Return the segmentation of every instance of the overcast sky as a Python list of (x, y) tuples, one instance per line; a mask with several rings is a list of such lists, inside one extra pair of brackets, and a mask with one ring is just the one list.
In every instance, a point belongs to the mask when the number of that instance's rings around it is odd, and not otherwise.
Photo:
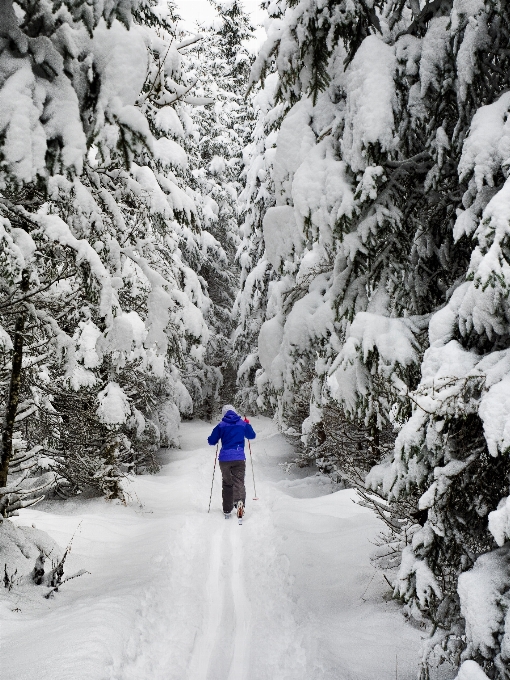
[[(179, 8), (179, 12), (183, 19), (183, 23), (188, 30), (196, 30), (196, 24), (207, 22), (215, 16), (214, 10), (208, 0), (177, 0), (177, 4)], [(259, 8), (260, 0), (244, 0), (243, 3), (246, 11), (250, 13), (252, 22), (254, 26), (260, 25), (264, 18), (265, 12)], [(257, 42), (261, 42), (265, 36), (264, 28), (258, 28), (256, 34)], [(254, 40), (250, 48), (255, 49)]]

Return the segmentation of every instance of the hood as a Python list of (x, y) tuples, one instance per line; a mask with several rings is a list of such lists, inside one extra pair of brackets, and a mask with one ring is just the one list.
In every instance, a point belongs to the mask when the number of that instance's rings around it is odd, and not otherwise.
[(237, 412), (236, 408), (232, 405), (231, 404), (227, 404), (222, 407), (222, 412), (221, 410), (222, 418), (228, 411), (232, 411), (236, 413), (238, 413)]
[(222, 422), (229, 424), (234, 424), (241, 420), (241, 417), (234, 411), (229, 410), (222, 418)]

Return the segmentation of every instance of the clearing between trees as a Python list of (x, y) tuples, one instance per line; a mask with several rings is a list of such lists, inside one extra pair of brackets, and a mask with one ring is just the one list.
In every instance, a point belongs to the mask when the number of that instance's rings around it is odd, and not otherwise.
[(91, 573), (64, 585), (53, 600), (24, 601), (14, 587), (2, 602), (0, 616), (6, 622), (2, 656), (3, 680), (43, 680), (57, 677), (78, 680), (269, 680), (406, 679), (416, 677), (421, 631), (406, 624), (382, 574), (370, 565), (371, 542), (382, 527), (372, 512), (354, 503), (355, 493), (351, 490), (335, 491), (327, 477), (284, 465), (293, 451), (271, 420), (260, 417), (253, 420), (258, 436), (253, 446), (258, 502), (250, 500), (253, 494), (248, 474), (247, 514), (242, 527), (233, 519), (225, 520), (221, 511), (221, 481), (217, 470), (210, 515), (207, 508), (215, 450), (205, 444), (212, 425), (198, 421), (183, 423), (181, 448), (161, 453), (161, 473), (136, 477), (128, 487), (129, 507), (99, 499), (52, 502), (22, 512), (13, 522), (45, 530), (62, 546), (74, 536), (68, 570), (86, 569)]

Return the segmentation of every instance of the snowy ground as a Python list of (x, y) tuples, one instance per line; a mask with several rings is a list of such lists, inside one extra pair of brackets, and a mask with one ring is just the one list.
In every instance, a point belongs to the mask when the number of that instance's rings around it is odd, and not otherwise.
[(3, 680), (278, 680), (405, 680), (416, 677), (420, 632), (404, 623), (396, 603), (387, 600), (388, 585), (369, 563), (371, 541), (381, 527), (369, 511), (354, 504), (352, 491), (333, 491), (324, 478), (293, 468), (288, 473), (282, 465), (292, 454), (289, 446), (268, 419), (258, 418), (252, 421), (259, 436), (253, 445), (258, 501), (252, 501), (251, 470), (247, 469), (248, 495), (247, 517), (241, 528), (234, 519), (222, 519), (220, 477), (217, 473), (211, 513), (206, 514), (215, 451), (204, 442), (212, 427), (199, 421), (183, 424), (182, 448), (162, 454), (163, 468), (158, 475), (138, 477), (128, 488), (133, 501), (126, 507), (100, 500), (46, 504), (42, 510), (25, 510), (16, 521), (20, 524), (35, 524), (65, 546), (76, 530), (68, 572), (84, 568), (91, 573), (65, 584), (53, 600), (18, 601), (14, 598), (0, 601), (0, 623), (2, 631), (1, 672)]

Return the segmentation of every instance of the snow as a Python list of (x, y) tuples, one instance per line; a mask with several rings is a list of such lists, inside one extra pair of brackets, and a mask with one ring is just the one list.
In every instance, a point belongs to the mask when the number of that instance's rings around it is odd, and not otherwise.
[(211, 173), (216, 174), (220, 174), (224, 172), (226, 166), (225, 159), (217, 155), (214, 155), (209, 165), (209, 169)]
[(510, 158), (510, 92), (506, 92), (490, 105), (482, 106), (476, 111), (471, 122), (469, 134), (464, 143), (458, 171), (461, 180), (473, 171), (477, 189), (481, 190), (485, 183), (492, 187), (494, 183), (494, 175), (499, 172), (501, 167)]
[(449, 381), (456, 378), (464, 378), (475, 366), (479, 357), (474, 353), (466, 351), (457, 340), (452, 340), (445, 345), (439, 348), (431, 347), (425, 353), (422, 368), (422, 384), (424, 380), (433, 381)]
[(456, 328), (457, 320), (456, 312), (462, 301), (462, 298), (469, 284), (465, 283), (456, 289), (451, 298), (450, 303), (435, 313), (430, 320), (428, 329), (429, 337), (429, 343), (431, 347), (441, 347), (447, 344), (454, 337)]
[(96, 349), (96, 344), (98, 340), (102, 335), (100, 330), (90, 319), (85, 322), (80, 322), (79, 325), (80, 330), (79, 335), (76, 341), (77, 346), (76, 357), (78, 360), (82, 360), (85, 368), (96, 368), (101, 364), (101, 359)]
[[(508, 238), (510, 213), (509, 205), (510, 193), (510, 178), (507, 178), (503, 186), (492, 198), (483, 212), (481, 224), (476, 233), (480, 246), (473, 252), (470, 269), (475, 273), (476, 282), (482, 284), (493, 280), (495, 276), (500, 276), (504, 285), (508, 285), (509, 273), (508, 264), (503, 252), (505, 240)], [(496, 316), (492, 310), (492, 316)]]
[(361, 350), (365, 360), (376, 348), (382, 360), (390, 365), (397, 362), (404, 366), (412, 364), (417, 361), (416, 341), (412, 331), (412, 323), (405, 319), (385, 317), (377, 314), (366, 312), (360, 312), (356, 316), (347, 333), (347, 340), (344, 347), (345, 359), (349, 359), (351, 343), (357, 350)]
[(114, 21), (109, 28), (105, 21), (101, 20), (95, 30), (92, 43), (95, 65), (101, 76), (101, 85), (99, 99), (99, 105), (106, 109), (113, 99), (118, 98), (122, 107), (134, 105), (140, 94), (147, 74), (148, 60), (143, 28), (132, 24), (129, 30), (118, 21)]
[(0, 346), (3, 350), (8, 351), (12, 350), (13, 347), (12, 342), (9, 335), (1, 325), (0, 326)]
[(302, 237), (295, 218), (294, 209), (290, 206), (283, 205), (269, 208), (264, 216), (263, 225), (264, 240), (266, 248), (266, 257), (273, 267), (277, 272), (287, 260), (291, 260), (294, 253), (298, 253), (302, 251)]
[(346, 166), (344, 162), (335, 160), (331, 138), (328, 137), (311, 149), (295, 173), (292, 185), (292, 195), (295, 208), (300, 220), (300, 228), (304, 232), (305, 220), (309, 220), (319, 233), (323, 242), (333, 248), (333, 239), (332, 232), (339, 219), (343, 216), (351, 217), (354, 204), (354, 197), (352, 188), (346, 176)]
[(58, 140), (62, 146), (61, 155), (61, 161), (64, 168), (74, 169), (79, 175), (83, 168), (83, 160), (86, 150), (86, 140), (79, 113), (80, 109), (77, 93), (69, 81), (67, 75), (60, 73), (53, 82), (45, 83), (46, 93), (46, 98), (43, 116), (45, 121), (44, 126), (48, 140)]
[(248, 511), (243, 527), (222, 518), (219, 477), (216, 471), (211, 514), (207, 510), (215, 450), (204, 443), (213, 426), (196, 421), (183, 424), (181, 448), (161, 453), (162, 469), (158, 475), (136, 477), (127, 487), (130, 499), (127, 507), (100, 499), (48, 502), (38, 508), (24, 510), (14, 521), (19, 527), (34, 524), (65, 547), (74, 533), (73, 547), (68, 559), (69, 574), (83, 568), (91, 573), (66, 583), (51, 600), (20, 601), (15, 588), (0, 603), (4, 646), (10, 652), (2, 658), (2, 677), (29, 680), (49, 680), (58, 677), (80, 680), (208, 680), (313, 680), (377, 680), (396, 676), (408, 679), (416, 677), (420, 632), (404, 623), (397, 603), (387, 599), (389, 589), (382, 576), (368, 563), (373, 539), (381, 527), (372, 512), (353, 503), (354, 491), (334, 491), (328, 479), (294, 467), (287, 473), (282, 465), (291, 455), (291, 449), (270, 420), (259, 417), (251, 420), (258, 435), (252, 446), (259, 501), (251, 501), (251, 480), (248, 475)]
[(30, 235), (24, 230), (20, 228), (11, 228), (10, 232), (14, 241), (21, 252), (24, 262), (22, 266), (26, 265), (32, 257), (36, 249), (36, 245)]
[[(508, 452), (510, 445), (510, 375), (506, 375), (502, 380), (491, 386), (481, 399), (479, 410), (480, 416), (484, 424), (484, 432), (487, 445), (490, 454), (495, 457), (501, 452)], [(506, 364), (508, 367), (508, 360)]]
[(272, 378), (271, 373), (272, 363), (279, 353), (283, 337), (283, 320), (281, 314), (274, 317), (264, 322), (261, 327), (258, 338), (258, 354), (260, 362), (265, 372)]
[(502, 498), (496, 510), (489, 513), (489, 530), (500, 547), (502, 547), (507, 540), (510, 540), (510, 497)]
[(412, 365), (418, 362), (417, 345), (414, 333), (416, 329), (411, 319), (393, 318), (370, 312), (359, 312), (346, 331), (345, 341), (341, 350), (336, 357), (329, 371), (328, 384), (331, 396), (343, 404), (348, 411), (355, 412), (358, 394), (367, 395), (369, 383), (369, 372), (364, 362), (372, 355), (376, 355), (379, 362), (379, 370), (387, 379), (391, 379), (392, 375), (397, 368)]
[(173, 107), (164, 107), (157, 112), (154, 119), (156, 126), (160, 131), (169, 135), (173, 135), (180, 138), (184, 138), (184, 130), (181, 122), (176, 112)]
[(397, 578), (397, 582), (396, 589), (400, 596), (404, 596), (408, 586), (409, 577), (413, 574), (416, 581), (416, 595), (422, 607), (425, 607), (430, 600), (433, 593), (438, 598), (442, 597), (441, 589), (433, 573), (424, 560), (417, 558), (412, 550), (411, 546), (406, 546), (402, 552), (402, 558)]
[(448, 30), (451, 19), (447, 16), (433, 17), (430, 21), (425, 35), (422, 42), (421, 56), (419, 69), (420, 75), (421, 97), (425, 95), (430, 84), (433, 84), (438, 90), (440, 85), (440, 74), (442, 73), (447, 56), (448, 38)]
[(434, 481), (424, 494), (420, 498), (418, 504), (418, 509), (421, 510), (431, 508), (438, 503), (438, 499), (447, 492), (451, 484), (455, 482), (455, 478), (471, 464), (476, 456), (469, 456), (465, 461), (454, 460), (450, 461), (446, 466), (439, 466), (434, 468)]
[(107, 270), (96, 252), (86, 239), (77, 239), (72, 233), (69, 227), (58, 215), (51, 214), (37, 213), (37, 219), (43, 230), (45, 235), (48, 239), (64, 246), (68, 246), (75, 250), (77, 255), (77, 262), (86, 261), (89, 265), (93, 274), (101, 284), (102, 288), (101, 295), (100, 312), (102, 316), (106, 316), (111, 312), (112, 298), (112, 294), (111, 279)]
[(98, 394), (99, 405), (97, 409), (97, 413), (101, 421), (108, 425), (119, 425), (125, 423), (128, 417), (131, 413), (131, 408), (126, 395), (120, 386), (115, 382), (109, 382), (107, 386)]
[(154, 149), (156, 158), (163, 163), (183, 169), (187, 169), (188, 160), (187, 155), (183, 148), (173, 140), (164, 137), (154, 141)]
[(417, 76), (421, 63), (422, 40), (411, 35), (404, 35), (399, 38), (395, 44), (397, 60), (402, 67), (405, 63), (405, 74), (411, 76)]
[(291, 186), (294, 175), (308, 153), (316, 144), (315, 134), (310, 126), (312, 110), (312, 102), (306, 99), (299, 102), (289, 110), (282, 123), (277, 138), (277, 148), (274, 157), (273, 175), (274, 179), (276, 204), (279, 206), (285, 205), (291, 194)]
[[(111, 327), (108, 332), (107, 339), (111, 350), (128, 355), (130, 360), (132, 360), (142, 355), (142, 345), (147, 333), (144, 322), (135, 310), (128, 313), (119, 313), (114, 319)], [(133, 344), (135, 348), (133, 351)]]
[(464, 210), (457, 208), (457, 217), (453, 231), (453, 235), (456, 242), (464, 235), (470, 236), (476, 229), (478, 222), (475, 214), (471, 208)]
[(455, 680), (488, 680), (488, 676), (487, 676), (476, 662), (472, 660), (468, 660), (463, 663), (457, 676)]
[(347, 71), (347, 90), (345, 120), (345, 129), (342, 142), (342, 159), (349, 164), (354, 172), (363, 171), (368, 164), (368, 147), (378, 144), (383, 151), (390, 151), (396, 146), (394, 114), (393, 109), (396, 101), (394, 77), (396, 66), (396, 60), (394, 49), (375, 36), (368, 36), (358, 49)]
[(138, 183), (141, 190), (140, 193), (145, 195), (147, 203), (153, 213), (159, 213), (166, 218), (173, 218), (172, 208), (167, 196), (162, 189), (163, 183), (159, 182), (154, 173), (148, 166), (141, 167), (134, 163), (132, 165), (131, 172)]
[[(271, 375), (275, 388), (279, 390), (284, 386), (292, 385), (293, 381), (302, 369), (302, 358), (296, 361), (296, 357), (301, 353), (305, 353), (321, 339), (327, 337), (333, 328), (334, 312), (326, 294), (328, 286), (329, 275), (325, 274), (320, 274), (308, 286), (308, 292), (295, 302), (285, 321), (282, 342), (279, 354), (273, 361), (271, 365)], [(277, 301), (273, 299), (278, 297), (285, 292), (285, 287), (275, 283), (268, 304), (268, 311)], [(314, 358), (317, 357), (312, 349)]]
[(487, 17), (484, 0), (454, 0), (451, 25), (452, 34), (464, 26), (463, 18), (469, 18), (465, 26), (463, 38), (457, 54), (457, 86), (459, 97), (462, 101), (466, 98), (468, 86), (472, 83), (477, 66), (476, 52), (485, 48), (491, 43), (487, 25)]
[[(5, 80), (0, 92), (0, 132), (5, 138), (2, 150), (7, 165), (21, 181), (31, 181), (37, 173), (42, 173), (45, 166), (46, 140), (45, 130), (38, 119), (42, 113), (45, 94), (44, 88), (36, 84), (30, 65), (29, 58), (22, 61), (17, 70)], [(16, 110), (19, 115), (13, 115)]]
[(83, 387), (93, 387), (97, 382), (95, 374), (91, 371), (78, 364), (75, 364), (67, 377), (72, 388), (77, 391)]
[(491, 658), (499, 643), (498, 636), (504, 627), (506, 618), (506, 634), (501, 641), (502, 662), (507, 664), (510, 660), (510, 641), (508, 633), (510, 622), (510, 600), (508, 596), (508, 584), (510, 577), (510, 555), (507, 547), (498, 549), (480, 556), (475, 563), (473, 568), (459, 576), (458, 589), (462, 614), (466, 622), (466, 633), (469, 644), (469, 655), (481, 655), (486, 658)]
[(46, 533), (32, 526), (16, 526), (12, 521), (4, 521), (0, 533), (0, 552), (3, 570), (9, 577), (21, 578), (22, 582), (26, 581), (29, 574), (33, 568), (35, 562), (41, 551), (54, 559), (61, 557), (61, 550), (55, 541)]

